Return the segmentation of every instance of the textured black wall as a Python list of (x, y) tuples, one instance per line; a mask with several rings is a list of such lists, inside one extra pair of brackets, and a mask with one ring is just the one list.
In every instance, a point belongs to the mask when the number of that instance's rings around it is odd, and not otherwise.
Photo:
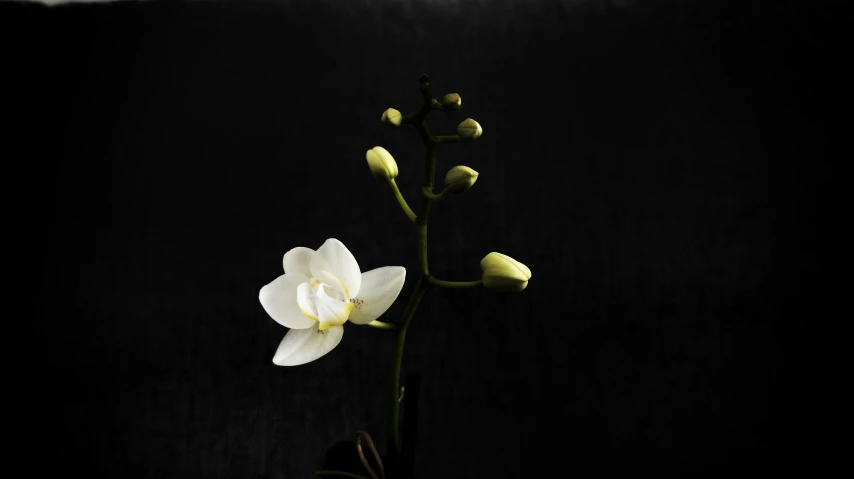
[(365, 428), (385, 447), (386, 370), (392, 342), (385, 333), (347, 325), (340, 347), (319, 361), (289, 369), (270, 363), (284, 330), (267, 316), (257, 300), (258, 289), (281, 273), (281, 256), (293, 246), (315, 247), (336, 236), (354, 252), (363, 269), (402, 264), (411, 274), (389, 318), (399, 317), (417, 272), (414, 232), (388, 190), (370, 178), (364, 151), (381, 144), (396, 156), (401, 171), (398, 183), (413, 206), (422, 175), (423, 149), (413, 129), (381, 129), (379, 116), (387, 106), (410, 112), (419, 106), (418, 75), (429, 73), (436, 93), (460, 92), (463, 111), (430, 119), (435, 133), (449, 132), (466, 116), (480, 121), (486, 133), (475, 143), (442, 147), (437, 173), (459, 163), (474, 167), (481, 175), (472, 191), (433, 206), (430, 252), (432, 272), (443, 279), (478, 279), (481, 256), (499, 250), (529, 265), (534, 277), (523, 294), (497, 295), (478, 290), (430, 290), (409, 332), (405, 369), (423, 373), (416, 477), (574, 477), (746, 474), (810, 465), (812, 369), (805, 360), (818, 335), (810, 323), (830, 296), (824, 262), (834, 253), (826, 220), (837, 212), (837, 178), (823, 166), (842, 113), (823, 113), (822, 105), (843, 101), (847, 78), (834, 72), (842, 21), (835, 11), (784, 2), (518, 2), (506, 1), (452, 8), (369, 6), (307, 6), (308, 2), (139, 4), (53, 8), (7, 3), (0, 5), (7, 127), (4, 154), (9, 251), (21, 291), (12, 290), (7, 329), (20, 380), (10, 381), (16, 457), (27, 467), (90, 477), (311, 477), (328, 446)]

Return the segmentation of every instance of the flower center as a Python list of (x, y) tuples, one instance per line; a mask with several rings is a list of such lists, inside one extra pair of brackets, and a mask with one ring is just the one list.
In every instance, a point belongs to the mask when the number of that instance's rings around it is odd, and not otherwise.
[(308, 282), (301, 283), (297, 290), (297, 302), (302, 312), (308, 317), (320, 323), (319, 330), (323, 331), (333, 326), (340, 325), (346, 322), (354, 306), (349, 295), (348, 289), (336, 276), (324, 270), (319, 272), (316, 277), (312, 277)]

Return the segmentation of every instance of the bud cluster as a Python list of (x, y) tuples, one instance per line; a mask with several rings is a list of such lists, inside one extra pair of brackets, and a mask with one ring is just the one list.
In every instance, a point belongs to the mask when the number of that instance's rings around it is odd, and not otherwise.
[[(423, 120), (431, 110), (458, 111), (461, 107), (461, 96), (457, 93), (446, 93), (439, 102), (430, 93), (430, 83), (425, 74), (419, 80), (424, 98), (424, 106), (420, 112), (404, 116), (397, 109), (389, 108), (384, 111), (381, 117), (381, 123), (387, 127), (398, 128), (405, 122), (416, 126), (423, 138), (429, 139), (428, 148), (434, 149), (443, 143), (462, 141), (475, 141), (483, 135), (483, 129), (479, 123), (471, 118), (466, 118), (456, 128), (456, 136), (432, 137), (427, 131)], [(527, 266), (504, 254), (491, 252), (481, 260), (482, 277), (481, 281), (464, 283), (470, 285), (481, 283), (488, 290), (502, 292), (518, 292), (524, 290), (531, 277), (531, 271)], [(402, 207), (414, 223), (417, 217), (407, 205), (394, 181), (398, 174), (398, 166), (391, 154), (381, 146), (377, 146), (367, 151), (366, 157), (370, 170), (375, 178), (389, 183)], [(468, 166), (457, 165), (447, 171), (444, 180), (445, 188), (441, 195), (433, 194), (431, 185), (424, 187), (423, 196), (426, 201), (444, 198), (446, 193), (461, 194), (470, 189), (478, 179), (479, 173)], [(436, 281), (452, 287), (463, 283)]]

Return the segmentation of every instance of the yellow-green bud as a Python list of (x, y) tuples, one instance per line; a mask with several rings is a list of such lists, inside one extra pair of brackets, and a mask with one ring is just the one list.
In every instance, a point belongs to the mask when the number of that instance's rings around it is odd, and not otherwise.
[(445, 176), (445, 184), (449, 192), (456, 194), (462, 193), (469, 189), (476, 181), (478, 177), (478, 172), (466, 166), (459, 165), (450, 169)]
[(461, 98), (459, 94), (455, 93), (445, 94), (442, 100), (442, 104), (445, 109), (452, 110), (459, 110), (461, 106)]
[(461, 140), (466, 141), (473, 141), (477, 139), (481, 136), (483, 131), (482, 128), (475, 120), (468, 118), (459, 124), (456, 131)]
[(395, 128), (400, 126), (402, 121), (402, 114), (397, 110), (393, 108), (389, 108), (383, 112), (381, 119), (381, 123), (387, 126), (393, 127)]
[(531, 277), (531, 272), (528, 267), (508, 256), (495, 252), (491, 252), (482, 259), (480, 263), (482, 271), (483, 286), (491, 291), (504, 292), (519, 292), (525, 289)]
[(378, 146), (367, 151), (366, 158), (369, 166), (374, 177), (380, 180), (387, 180), (396, 178), (398, 174), (398, 167), (392, 155), (382, 147)]

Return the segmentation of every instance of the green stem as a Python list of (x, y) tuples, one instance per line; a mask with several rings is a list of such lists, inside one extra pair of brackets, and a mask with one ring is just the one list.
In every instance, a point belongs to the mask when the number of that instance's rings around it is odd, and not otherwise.
[(397, 185), (393, 178), (389, 178), (388, 182), (398, 202), (406, 214), (412, 222), (416, 222), (417, 216), (411, 209), (405, 200)]
[[(413, 293), (399, 323), (399, 328), (396, 332), (391, 365), (390, 400), (388, 427), (389, 454), (392, 458), (394, 463), (398, 462), (400, 455), (399, 425), (401, 392), (400, 381), (403, 354), (407, 329), (422, 298), (429, 284), (429, 269), (427, 253), (427, 226), (432, 198), (422, 194), (422, 207), (421, 214), (411, 219), (416, 223), (417, 251), (419, 262), (420, 276)], [(433, 99), (428, 78), (423, 74), (419, 81), (423, 99), (423, 106), (417, 114), (405, 117), (406, 122), (415, 126), (427, 150), (423, 188), (432, 192), (434, 181), (439, 142), (427, 130), (426, 119), (435, 100)]]
[(449, 288), (467, 288), (474, 287), (478, 286), (482, 284), (482, 280), (470, 281), (466, 282), (450, 281), (441, 280), (431, 276), (428, 279), (429, 283), (437, 286)]
[[(416, 222), (418, 245), (418, 253), (420, 270), (422, 277), (429, 277), (428, 253), (427, 242), (427, 227), (432, 199), (425, 195), (422, 195), (422, 214), (417, 218)], [(425, 167), (425, 177), (423, 189), (432, 190), (435, 173), (436, 161), (438, 150), (438, 145), (434, 143), (428, 144), (427, 155), (427, 159)], [(424, 129), (424, 125), (419, 129)]]
[(422, 195), (423, 195), (431, 200), (439, 200), (445, 197), (448, 193), (449, 189), (446, 187), (443, 191), (438, 194), (433, 193), (431, 189), (432, 188), (424, 187), (422, 189)]
[(419, 112), (414, 112), (416, 113), (411, 113), (403, 115), (401, 120), (401, 124), (410, 124), (412, 123), (418, 118)]
[(427, 288), (426, 282), (420, 278), (403, 314), (399, 329), (396, 331), (391, 368), (391, 374), (390, 397), (391, 401), (388, 420), (389, 451), (396, 456), (400, 454), (399, 425), (400, 395), (400, 379), (406, 334), (410, 322)]

